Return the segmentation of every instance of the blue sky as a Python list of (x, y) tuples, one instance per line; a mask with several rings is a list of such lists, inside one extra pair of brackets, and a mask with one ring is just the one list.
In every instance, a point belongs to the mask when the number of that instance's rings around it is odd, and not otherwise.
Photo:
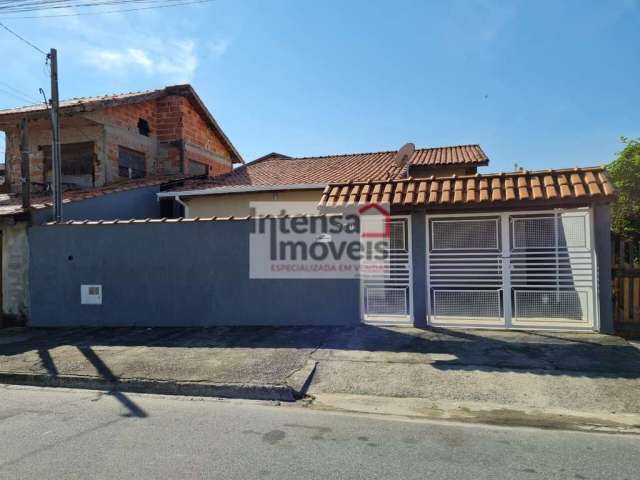
[[(395, 149), (410, 141), (421, 147), (471, 143), (481, 143), (492, 162), (484, 171), (512, 170), (515, 162), (529, 170), (609, 163), (621, 147), (619, 136), (640, 137), (640, 0), (580, 1), (348, 1), (242, 1), (219, 0), (203, 5), (98, 16), (26, 19), (0, 15), (0, 20), (45, 50), (57, 46), (59, 54), (61, 94), (62, 98), (150, 89), (174, 83), (192, 83), (246, 161), (272, 151), (299, 156)], [(39, 99), (38, 87), (49, 87), (42, 56), (0, 29), (0, 109), (26, 103), (6, 93), (8, 85)]]

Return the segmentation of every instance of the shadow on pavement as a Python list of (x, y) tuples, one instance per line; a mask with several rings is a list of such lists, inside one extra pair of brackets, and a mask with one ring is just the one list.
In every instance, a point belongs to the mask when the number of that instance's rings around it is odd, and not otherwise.
[(268, 349), (309, 349), (322, 353), (358, 351), (375, 353), (420, 354), (412, 357), (411, 362), (427, 362), (439, 369), (531, 372), (540, 375), (565, 375), (586, 377), (623, 378), (640, 378), (640, 351), (619, 337), (592, 334), (504, 331), (397, 328), (362, 325), (355, 327), (219, 327), (197, 328), (82, 328), (37, 329), (33, 328), (2, 330), (0, 336), (13, 335), (19, 340), (0, 343), (0, 359), (37, 350), (43, 366), (52, 376), (58, 373), (49, 351), (61, 346), (76, 346), (104, 379), (111, 381), (118, 381), (96, 352), (93, 347), (162, 347), (174, 349), (211, 348), (214, 355), (216, 348)]
[[(108, 367), (91, 348), (85, 345), (78, 347), (80, 351), (94, 367), (101, 377), (104, 380), (110, 383), (117, 382), (117, 378)], [(113, 390), (108, 392), (109, 395), (114, 397), (117, 400), (128, 410), (128, 414), (122, 416), (144, 418), (148, 416), (145, 411), (123, 393), (118, 391)]]

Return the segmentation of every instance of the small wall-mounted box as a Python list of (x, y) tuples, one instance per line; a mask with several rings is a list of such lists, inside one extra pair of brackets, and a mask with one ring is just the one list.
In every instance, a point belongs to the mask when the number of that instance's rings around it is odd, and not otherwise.
[(81, 285), (81, 304), (92, 305), (102, 305), (102, 285)]

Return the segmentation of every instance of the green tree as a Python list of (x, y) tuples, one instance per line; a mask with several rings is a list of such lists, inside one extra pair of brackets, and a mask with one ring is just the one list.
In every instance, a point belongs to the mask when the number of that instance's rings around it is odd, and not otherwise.
[(608, 171), (617, 190), (618, 198), (612, 209), (612, 229), (617, 233), (627, 237), (640, 237), (640, 139), (629, 139), (622, 136), (622, 141), (625, 147), (619, 154), (618, 158), (608, 165)]

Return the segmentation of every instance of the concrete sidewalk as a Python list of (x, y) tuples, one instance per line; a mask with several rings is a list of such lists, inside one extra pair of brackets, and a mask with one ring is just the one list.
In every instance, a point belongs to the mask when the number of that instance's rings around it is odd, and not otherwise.
[(362, 329), (343, 339), (344, 343), (333, 342), (333, 348), (319, 348), (311, 356), (318, 364), (309, 392), (316, 407), (409, 416), (426, 416), (434, 418), (495, 424), (640, 432), (640, 351), (619, 337), (591, 334), (442, 330), (421, 330), (410, 328)]
[(163, 329), (22, 329), (0, 330), (0, 383), (64, 386), (111, 390), (293, 401), (306, 395), (310, 405), (320, 407), (482, 422), (548, 426), (564, 423), (626, 430), (640, 427), (640, 351), (621, 338), (604, 335), (445, 330), (421, 330), (413, 328), (383, 328), (363, 325), (355, 328), (270, 328), (266, 327)]
[(180, 329), (176, 328), (142, 329), (131, 328), (87, 329), (16, 329), (0, 330), (0, 383), (56, 386), (140, 392), (292, 401), (303, 396), (315, 364), (309, 357), (313, 347), (297, 345), (297, 338), (305, 333), (303, 329), (246, 328)]

